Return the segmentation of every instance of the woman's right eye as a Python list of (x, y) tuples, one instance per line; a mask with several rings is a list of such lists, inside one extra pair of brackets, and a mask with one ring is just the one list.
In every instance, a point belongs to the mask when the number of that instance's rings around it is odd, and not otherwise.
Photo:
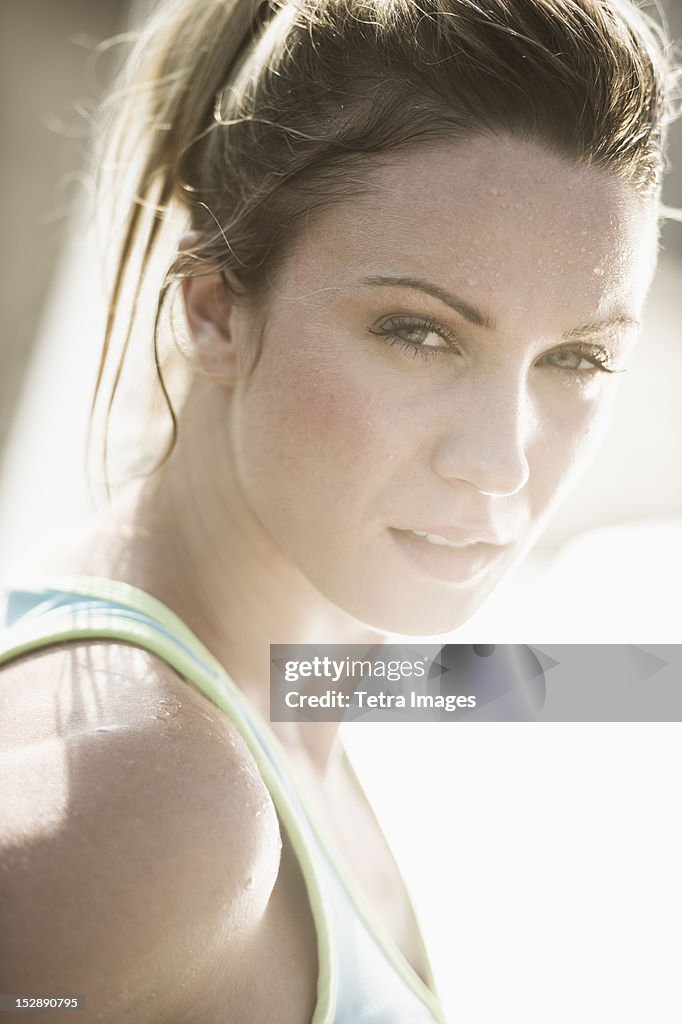
[(455, 336), (447, 328), (433, 320), (410, 316), (401, 315), (388, 318), (368, 329), (371, 334), (384, 338), (388, 344), (398, 346), (414, 356), (418, 355), (427, 358), (459, 351)]

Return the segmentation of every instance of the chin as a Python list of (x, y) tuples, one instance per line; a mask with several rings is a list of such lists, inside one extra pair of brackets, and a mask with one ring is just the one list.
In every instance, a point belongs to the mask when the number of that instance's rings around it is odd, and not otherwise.
[(354, 607), (346, 606), (346, 611), (362, 625), (379, 632), (407, 637), (412, 636), (421, 638), (451, 633), (466, 622), (480, 608), (499, 582), (497, 578), (490, 580), (483, 580), (467, 591), (466, 586), (438, 588), (436, 592), (423, 593), (424, 587), (408, 586), (393, 589), (391, 593), (375, 594), (366, 591), (358, 602), (353, 602)]
[(388, 634), (419, 637), (440, 636), (451, 633), (466, 623), (485, 603), (497, 588), (520, 563), (532, 547), (535, 535), (526, 535), (522, 540), (508, 549), (500, 561), (478, 577), (456, 583), (445, 583), (417, 574), (406, 579), (402, 573), (382, 586), (377, 585), (356, 596), (353, 611), (348, 604), (345, 608), (365, 625)]

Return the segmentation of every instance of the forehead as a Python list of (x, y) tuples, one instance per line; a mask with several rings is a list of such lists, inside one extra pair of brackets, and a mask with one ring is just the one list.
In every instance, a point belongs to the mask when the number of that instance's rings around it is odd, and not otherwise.
[(602, 169), (577, 164), (535, 142), (509, 138), (483, 137), (467, 141), (443, 141), (380, 157), (352, 183), (356, 196), (328, 207), (309, 223), (295, 244), (290, 267), (302, 287), (329, 287), (329, 273), (340, 288), (361, 276), (391, 272), (399, 276), (418, 276), (453, 289), (478, 306), (483, 299), (496, 320), (532, 315), (560, 319), (566, 329), (621, 306), (638, 313), (650, 280), (656, 248), (656, 215), (652, 204), (645, 203), (624, 183)]

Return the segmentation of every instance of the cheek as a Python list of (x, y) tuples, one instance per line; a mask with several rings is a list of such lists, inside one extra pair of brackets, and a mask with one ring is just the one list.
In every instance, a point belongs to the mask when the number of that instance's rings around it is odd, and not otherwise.
[(534, 513), (539, 516), (563, 496), (589, 466), (600, 447), (608, 427), (615, 394), (614, 382), (607, 381), (601, 384), (593, 397), (579, 400), (569, 392), (564, 396), (555, 391), (551, 405), (547, 406), (529, 456), (530, 472), (530, 484)]
[(393, 460), (393, 430), (396, 420), (394, 405), (367, 371), (326, 351), (310, 351), (301, 343), (295, 358), (285, 359), (280, 351), (265, 354), (235, 404), (235, 429), (241, 476), (248, 494), (258, 498), (259, 504), (272, 503), (280, 515), (297, 516), (301, 523), (310, 521), (316, 513), (330, 509), (362, 508), (374, 492), (383, 473)]

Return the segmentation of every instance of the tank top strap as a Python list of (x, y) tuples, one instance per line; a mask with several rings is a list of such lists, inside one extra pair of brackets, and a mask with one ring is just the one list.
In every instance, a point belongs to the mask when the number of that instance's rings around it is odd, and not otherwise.
[(223, 711), (245, 740), (266, 786), (302, 871), (316, 932), (318, 961), (318, 998), (312, 1024), (349, 1024), (364, 1021), (370, 1024), (431, 1024), (444, 1021), (438, 1000), (379, 929), (365, 900), (329, 850), (287, 769), (285, 753), (269, 727), (218, 662), (178, 616), (151, 595), (124, 582), (96, 577), (79, 576), (16, 584), (6, 592), (4, 629), (0, 637), (0, 665), (29, 652), (66, 642), (108, 639), (141, 647), (161, 658)]
[(253, 710), (221, 666), (176, 615), (149, 594), (123, 582), (100, 578), (78, 576), (46, 580), (43, 584), (15, 584), (5, 594), (5, 629), (0, 639), (0, 665), (29, 652), (66, 642), (93, 639), (109, 639), (138, 646), (158, 656), (194, 685), (226, 714), (244, 739), (256, 763), (300, 864), (316, 929), (318, 948), (318, 1002), (312, 1024), (330, 1024), (334, 1020), (335, 960), (329, 923), (330, 912), (317, 864), (311, 854), (312, 842), (306, 828), (306, 820), (285, 775), (275, 762), (253, 720)]

